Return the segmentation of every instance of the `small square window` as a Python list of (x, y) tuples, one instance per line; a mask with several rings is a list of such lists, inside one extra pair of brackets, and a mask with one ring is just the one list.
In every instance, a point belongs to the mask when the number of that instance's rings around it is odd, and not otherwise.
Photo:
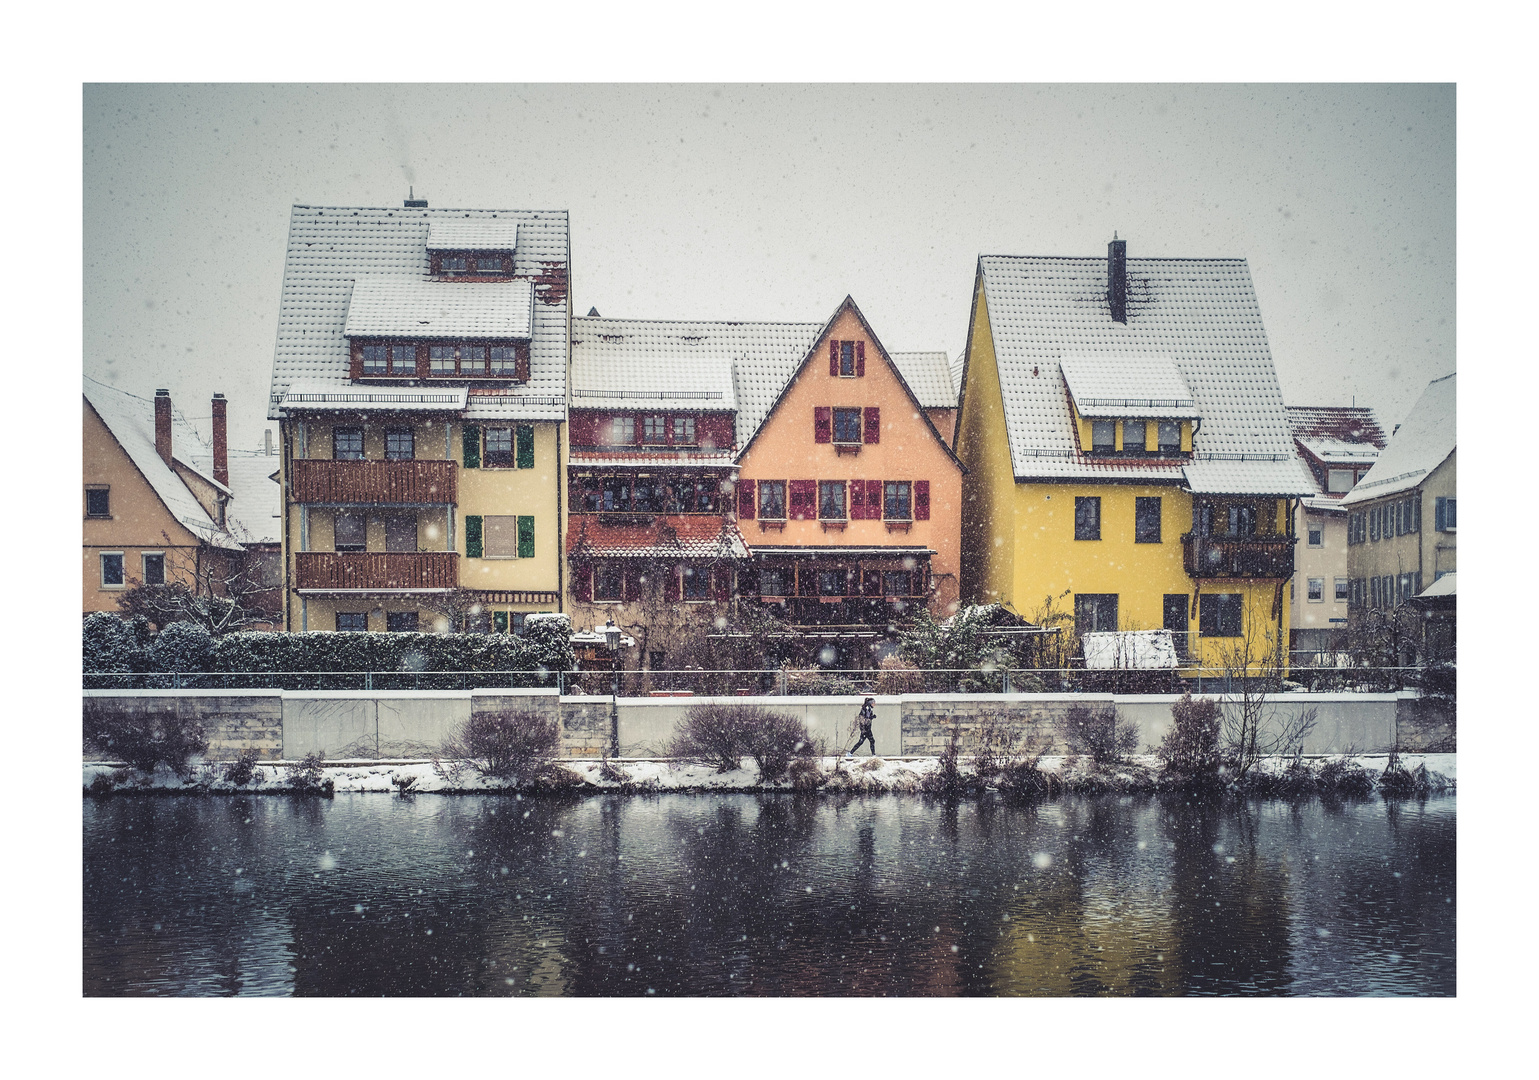
[(1096, 452), (1108, 453), (1115, 451), (1116, 421), (1108, 420), (1093, 420), (1092, 425), (1092, 449)]
[(485, 442), (484, 465), (510, 467), (514, 465), (513, 446), (513, 429), (506, 427), (486, 428)]
[(147, 586), (165, 584), (165, 557), (163, 553), (144, 553), (142, 556), (143, 584)]
[(883, 515), (886, 520), (906, 521), (912, 519), (911, 482), (905, 481), (897, 482), (889, 481), (884, 484), (884, 494)]
[(1075, 540), (1100, 540), (1100, 497), (1075, 497)]
[(1307, 600), (1310, 602), (1323, 602), (1324, 596), (1324, 578), (1307, 578)]
[(682, 567), (683, 599), (687, 601), (701, 601), (711, 599), (711, 573), (708, 568), (688, 566)]
[(861, 443), (861, 410), (857, 408), (834, 408), (833, 413), (834, 432), (833, 439), (834, 443), (855, 444)]
[(629, 445), (635, 443), (635, 422), (634, 417), (612, 417), (609, 442), (618, 445)]
[(1142, 420), (1125, 420), (1123, 424), (1123, 448), (1125, 452), (1131, 452), (1140, 453), (1145, 451), (1146, 441), (1146, 422)]
[(1323, 520), (1316, 518), (1309, 518), (1307, 522), (1307, 546), (1312, 547), (1323, 547), (1323, 541), (1324, 527)]
[(766, 596), (790, 596), (791, 571), (783, 568), (770, 568), (761, 572), (759, 586), (760, 594)]
[(1205, 637), (1241, 637), (1243, 594), (1201, 594), (1199, 602), (1199, 634)]
[(387, 612), (386, 617), (386, 629), (390, 632), (419, 632), (419, 619), (417, 611), (407, 612)]
[(677, 417), (672, 420), (673, 430), (673, 440), (675, 444), (692, 445), (696, 444), (696, 429), (694, 417)]
[(1344, 493), (1350, 491), (1354, 485), (1355, 473), (1350, 469), (1329, 469), (1327, 473), (1327, 491), (1333, 493)]
[(1075, 594), (1075, 611), (1076, 631), (1081, 634), (1091, 632), (1114, 632), (1118, 630), (1118, 594)]
[(463, 343), (458, 346), (459, 362), (459, 374), (463, 376), (480, 376), (486, 374), (487, 366), (487, 346), (480, 344), (467, 344)]
[(648, 444), (665, 444), (667, 440), (667, 418), (663, 416), (646, 416), (643, 420), (643, 443)]
[(367, 612), (337, 612), (336, 617), (336, 628), (338, 632), (367, 632)]
[(410, 428), (392, 428), (386, 430), (385, 443), (385, 455), (388, 460), (414, 460), (414, 431)]
[(364, 448), (363, 429), (354, 427), (342, 428), (333, 429), (333, 456), (335, 460), (364, 460)]
[(509, 378), (517, 378), (517, 349), (513, 346), (504, 346), (494, 345), (489, 347), (489, 374)]
[(464, 254), (444, 255), (440, 263), (441, 272), (445, 274), (465, 274), (471, 262)]
[(819, 481), (819, 518), (823, 520), (846, 520), (845, 481)]
[(454, 345), (433, 345), (429, 347), (430, 374), (437, 376), (453, 376), (456, 372), (456, 350)]
[(106, 487), (86, 489), (86, 517), (103, 518), (110, 516), (110, 489)]
[(1334, 600), (1339, 603), (1347, 602), (1349, 598), (1349, 579), (1340, 577), (1334, 579)]
[(390, 346), (390, 373), (396, 375), (414, 375), (416, 371), (416, 348), (414, 344), (404, 343), (398, 343)]
[(361, 552), (366, 550), (367, 520), (363, 513), (354, 513), (340, 512), (336, 515), (334, 527), (334, 550), (340, 552)]
[(383, 344), (362, 345), (362, 375), (383, 375), (388, 373), (388, 346)]
[(502, 255), (492, 255), (482, 254), (475, 259), (476, 270), (479, 274), (488, 275), (500, 275), (504, 273), (504, 264)]
[(113, 553), (101, 553), (100, 558), (101, 581), (102, 587), (121, 587), (125, 584), (124, 579), (124, 555), (120, 552)]
[(760, 481), (758, 485), (759, 512), (757, 517), (770, 520), (780, 520), (786, 518), (786, 490), (784, 481)]

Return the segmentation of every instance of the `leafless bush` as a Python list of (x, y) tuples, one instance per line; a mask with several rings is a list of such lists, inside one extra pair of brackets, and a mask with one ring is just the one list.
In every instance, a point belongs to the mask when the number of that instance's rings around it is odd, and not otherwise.
[(94, 752), (119, 758), (137, 771), (147, 775), (153, 773), (157, 765), (165, 765), (183, 780), (192, 775), (192, 759), (206, 752), (209, 744), (202, 725), (196, 718), (171, 712), (153, 712), (127, 713), (105, 708), (87, 708), (83, 717), (83, 736), (86, 747)]
[(1193, 699), (1189, 692), (1172, 705), (1173, 725), (1162, 741), (1157, 753), (1169, 774), (1180, 782), (1200, 782), (1216, 779), (1221, 763), (1219, 737), (1222, 720), (1222, 709), (1218, 702), (1209, 698)]
[(924, 677), (920, 670), (896, 656), (889, 656), (881, 661), (875, 684), (874, 693), (880, 695), (894, 695), (925, 692)]
[(1019, 733), (1007, 719), (993, 713), (982, 716), (976, 732), (973, 765), (974, 774), (980, 781), (985, 781), (999, 774), (1004, 768), (1012, 763), (1019, 739)]
[(1066, 741), (1081, 746), (1098, 765), (1114, 764), (1138, 748), (1138, 737), (1136, 728), (1124, 720), (1112, 704), (1095, 706), (1072, 705), (1059, 725), (1060, 732)]
[(792, 761), (799, 757), (815, 756), (821, 749), (810, 736), (803, 720), (747, 703), (714, 703), (692, 707), (677, 727), (673, 738), (665, 750), (666, 756), (712, 764), (721, 774), (739, 768), (743, 756), (752, 756), (759, 769), (761, 782), (771, 782), (784, 776)]
[(260, 758), (260, 754), (255, 748), (246, 748), (239, 753), (233, 761), (226, 764), (223, 770), (223, 778), (228, 781), (238, 786), (243, 786), (251, 782), (256, 774), (256, 765)]
[(979, 790), (980, 784), (976, 774), (962, 773), (959, 763), (960, 755), (961, 725), (953, 720), (946, 744), (938, 757), (938, 768), (921, 779), (920, 788), (924, 793), (951, 798), (972, 794)]
[(606, 754), (600, 762), (599, 775), (603, 780), (613, 783), (629, 783), (632, 779), (631, 775), (624, 769), (613, 763)]
[(291, 793), (298, 796), (307, 796), (318, 795), (329, 798), (334, 794), (335, 784), (333, 780), (324, 776), (324, 754), (312, 753), (307, 755), (298, 762), (285, 767), (286, 777)]
[(529, 779), (556, 756), (559, 749), (559, 729), (557, 721), (530, 710), (474, 713), (443, 746), (443, 756), (457, 762), (467, 762), (481, 774), (503, 780), (514, 778)]
[(1052, 797), (1060, 793), (1062, 786), (1058, 776), (1040, 769), (1040, 754), (1016, 759), (1007, 763), (1000, 771), (997, 782), (998, 789), (1009, 797), (1028, 800), (1038, 800)]
[(807, 792), (816, 790), (827, 783), (827, 777), (823, 771), (821, 763), (816, 756), (796, 757), (789, 765), (789, 774), (792, 790), (800, 792)]

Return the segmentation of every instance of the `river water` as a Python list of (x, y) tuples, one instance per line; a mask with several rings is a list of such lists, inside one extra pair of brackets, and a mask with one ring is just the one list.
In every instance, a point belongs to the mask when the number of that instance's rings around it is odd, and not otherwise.
[(262, 797), (122, 797), (84, 801), (84, 994), (115, 995), (1453, 995), (1456, 990), (1455, 797), (1418, 802), (1259, 802), (1198, 805), (1158, 798), (1073, 797), (1026, 807), (991, 799), (950, 804), (913, 796), (662, 795), (554, 800), (350, 794), (329, 801)]

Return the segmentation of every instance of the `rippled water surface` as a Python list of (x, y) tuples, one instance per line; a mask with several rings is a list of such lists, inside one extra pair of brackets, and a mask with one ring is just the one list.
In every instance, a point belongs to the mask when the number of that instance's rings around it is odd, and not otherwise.
[(88, 995), (1368, 995), (1450, 995), (1455, 993), (1455, 798), (1399, 803), (1260, 802), (1200, 807), (1156, 799), (1072, 798), (1028, 808), (992, 801), (954, 805), (908, 796), (852, 798), (734, 795), (589, 798), (573, 802), (497, 797), (346, 795), (332, 801), (253, 797), (120, 798), (84, 802), (84, 993)]

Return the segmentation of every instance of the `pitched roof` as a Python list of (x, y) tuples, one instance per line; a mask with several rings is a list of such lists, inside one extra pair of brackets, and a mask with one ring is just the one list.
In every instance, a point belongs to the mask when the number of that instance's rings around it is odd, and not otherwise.
[[(132, 395), (87, 378), (84, 382), (83, 395), (173, 517), (201, 538), (228, 549), (239, 550), (239, 545), (212, 520), (182, 479), (160, 456), (156, 449), (153, 400)], [(202, 474), (193, 462), (204, 447), (196, 429), (173, 409), (172, 432), (173, 457)]]
[(1343, 500), (1343, 504), (1354, 504), (1415, 488), (1456, 449), (1456, 373), (1430, 382), (1380, 455), (1376, 463)]
[(448, 219), (440, 217), (430, 221), (426, 246), (430, 250), (516, 252), (518, 229), (517, 222), (500, 219)]
[(927, 408), (957, 408), (957, 385), (952, 376), (951, 365), (945, 352), (929, 352), (891, 353), (891, 358), (921, 405)]
[(748, 548), (732, 519), (709, 515), (660, 516), (645, 524), (610, 524), (589, 515), (574, 515), (569, 519), (566, 549), (568, 556), (589, 557), (646, 557), (715, 559), (748, 557)]
[[(465, 413), (468, 419), (561, 420), (565, 418), (569, 244), (567, 211), (475, 210), (440, 208), (366, 208), (293, 206), (281, 298), (268, 417), (276, 420), (282, 416), (284, 395), (296, 380), (341, 387), (351, 385), (346, 322), (355, 282), (374, 275), (410, 276), (428, 284), (428, 230), (450, 223), (467, 232), (516, 226), (515, 276), (533, 283), (531, 377), (526, 385), (469, 395)], [(511, 290), (499, 282), (435, 283), (446, 290), (464, 290), (466, 296), (494, 296), (477, 290)]]
[[(1295, 451), (1248, 267), (1243, 259), (1127, 259), (1128, 307), (1126, 324), (1112, 321), (1107, 300), (1107, 260), (1103, 257), (982, 256), (978, 263), (998, 365), (1013, 472), (1020, 479), (1112, 478), (1182, 480), (1196, 493), (1287, 495), (1312, 493), (1315, 486)], [(1079, 453), (1069, 408), (1069, 390), (1059, 363), (1066, 357), (1085, 358), (1070, 365), (1089, 369), (1098, 357), (1127, 370), (1134, 358), (1149, 358), (1149, 371), (1171, 365), (1189, 389), (1201, 422), (1192, 461), (1153, 467), (1131, 463), (1096, 464)]]
[(458, 337), (529, 340), (533, 308), (533, 286), (530, 280), (467, 283), (427, 280), (416, 275), (360, 275), (353, 284), (344, 327), (344, 335), (403, 338)]
[(1290, 428), (1295, 438), (1302, 440), (1318, 440), (1357, 445), (1366, 444), (1382, 449), (1386, 444), (1386, 437), (1371, 408), (1351, 406), (1286, 406), (1285, 410)]
[(1060, 367), (1075, 407), (1082, 417), (1197, 419), (1200, 415), (1191, 392), (1180, 372), (1169, 358), (1158, 356), (1065, 355), (1060, 358)]
[(229, 485), (234, 495), (226, 511), (226, 519), (232, 533), (242, 542), (276, 544), (281, 540), (281, 487), (272, 477), (279, 469), (279, 457), (256, 451), (232, 451), (228, 453)]

